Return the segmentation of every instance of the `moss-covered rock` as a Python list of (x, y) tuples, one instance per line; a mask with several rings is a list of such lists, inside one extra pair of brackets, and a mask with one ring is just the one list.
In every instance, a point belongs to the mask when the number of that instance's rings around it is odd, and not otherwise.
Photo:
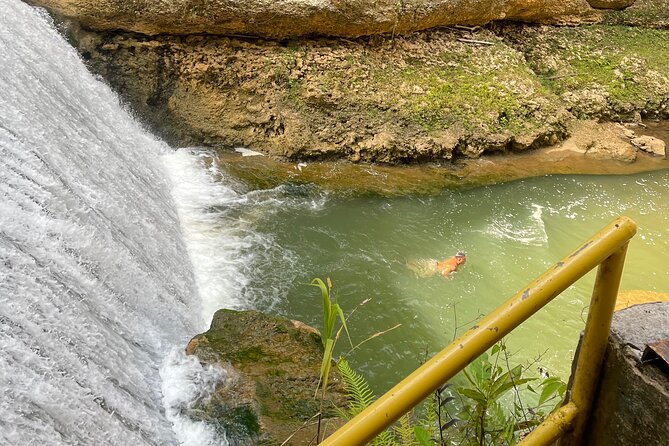
[[(308, 444), (316, 435), (315, 426), (306, 422), (320, 411), (320, 402), (314, 395), (318, 381), (323, 350), (320, 336), (316, 330), (298, 322), (253, 311), (219, 310), (214, 316), (210, 330), (193, 338), (187, 348), (187, 353), (196, 355), (200, 361), (206, 364), (218, 364), (228, 371), (228, 379), (217, 387), (214, 397), (194, 410), (192, 416), (205, 420), (224, 431), (234, 445), (280, 444), (291, 435), (295, 433), (289, 444), (299, 445)], [(324, 419), (333, 418), (335, 405), (341, 406), (345, 400), (344, 391), (334, 370), (330, 383), (330, 391), (326, 397)], [(334, 423), (330, 420), (330, 433)]]
[[(354, 162), (394, 164), (441, 163), (499, 153), (510, 154), (559, 144), (567, 138), (578, 119), (637, 122), (642, 118), (669, 118), (669, 30), (645, 27), (658, 25), (650, 19), (665, 17), (669, 0), (638, 0), (639, 5), (625, 11), (606, 13), (607, 24), (576, 27), (549, 27), (496, 22), (484, 28), (457, 26), (403, 35), (391, 34), (353, 39), (331, 38), (299, 38), (274, 41), (239, 36), (227, 37), (207, 34), (154, 36), (116, 31), (96, 32), (71, 26), (73, 40), (93, 70), (107, 80), (151, 128), (174, 146), (213, 146), (224, 150), (242, 146), (288, 161), (348, 160)], [(522, 12), (550, 2), (505, 2)], [(613, 23), (627, 23), (634, 14), (640, 27), (621, 26)], [(98, 7), (88, 0), (80, 0), (75, 6)], [(136, 8), (155, 8), (144, 1)], [(400, 2), (405, 7), (424, 1)], [(111, 6), (123, 9), (123, 1)], [(608, 151), (590, 151), (604, 156)], [(613, 6), (621, 2), (603, 0)]]
[(570, 112), (577, 116), (609, 120), (635, 121), (642, 117), (669, 118), (669, 30), (611, 25), (594, 25), (575, 28), (526, 27), (521, 29), (511, 28), (506, 36), (525, 54), (532, 68), (546, 86), (563, 100)]
[(607, 12), (604, 16), (604, 23), (610, 24), (659, 28), (669, 29), (669, 0), (636, 0), (633, 5), (623, 11)]
[(94, 70), (107, 79), (159, 133), (174, 145), (199, 145), (242, 146), (287, 159), (347, 159), (354, 161), (397, 163), (434, 161), (462, 157), (474, 158), (485, 152), (505, 152), (547, 146), (563, 139), (572, 116), (566, 112), (561, 100), (542, 84), (525, 63), (524, 56), (489, 30), (440, 30), (403, 37), (380, 37), (353, 41), (325, 39), (291, 41), (282, 43), (234, 38), (162, 36), (158, 39), (125, 34), (77, 33), (79, 45)]

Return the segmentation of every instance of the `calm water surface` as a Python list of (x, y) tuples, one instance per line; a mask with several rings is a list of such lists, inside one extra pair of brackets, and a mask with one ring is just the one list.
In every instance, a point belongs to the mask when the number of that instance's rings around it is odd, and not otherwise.
[[(355, 311), (349, 322), (354, 343), (401, 323), (401, 327), (367, 343), (351, 355), (352, 363), (370, 378), (377, 391), (384, 391), (422, 363), (427, 352), (434, 353), (521, 288), (617, 216), (626, 214), (639, 224), (639, 232), (631, 245), (621, 288), (669, 291), (669, 273), (666, 268), (669, 237), (667, 192), (669, 187), (669, 170), (632, 176), (558, 176), (537, 178), (467, 191), (446, 191), (439, 197), (406, 198), (334, 197), (312, 189), (284, 187), (270, 191), (252, 192), (225, 212), (226, 219), (241, 221), (263, 241), (247, 245), (253, 259), (247, 266), (248, 283), (241, 293), (246, 306), (277, 313), (320, 327), (322, 311), (319, 290), (305, 285), (314, 277), (331, 277), (346, 313), (367, 298), (372, 300)], [(566, 379), (579, 333), (583, 328), (594, 276), (592, 272), (509, 336), (508, 343), (518, 363), (541, 356), (540, 365)], [(468, 263), (450, 278), (435, 277), (419, 278), (405, 266), (413, 258), (446, 258), (460, 250), (467, 252)]]

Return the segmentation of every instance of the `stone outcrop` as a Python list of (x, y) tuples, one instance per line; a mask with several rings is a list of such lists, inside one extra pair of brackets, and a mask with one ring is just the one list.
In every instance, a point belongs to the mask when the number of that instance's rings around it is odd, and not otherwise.
[(639, 445), (658, 446), (665, 445), (669, 436), (669, 378), (660, 361), (642, 362), (641, 357), (648, 343), (669, 339), (669, 302), (631, 306), (614, 314), (608, 348), (601, 376), (599, 393), (595, 401), (593, 416), (589, 420), (587, 437), (584, 443), (593, 446), (618, 446)]
[(319, 35), (350, 37), (387, 33), (401, 34), (444, 25), (480, 25), (499, 20), (508, 20), (543, 23), (571, 23), (595, 19), (600, 16), (587, 2), (598, 8), (618, 9), (631, 5), (635, 0), (381, 0), (371, 2), (367, 0), (286, 0), (278, 1), (256, 0), (165, 0), (161, 1), (103, 0), (30, 0), (34, 4), (43, 6), (58, 14), (76, 20), (87, 28), (98, 30), (124, 30), (148, 35), (171, 34), (251, 35), (274, 39)]
[[(501, 153), (507, 154), (556, 145), (568, 138), (574, 122), (581, 119), (622, 122), (669, 118), (669, 31), (606, 26), (574, 27), (527, 26), (500, 21), (486, 27), (457, 26), (401, 35), (411, 29), (447, 23), (425, 19), (433, 13), (458, 23), (476, 24), (504, 18), (551, 23), (613, 16), (593, 9), (584, 1), (437, 1), (417, 0), (358, 2), (341, 0), (229, 1), (198, 2), (183, 0), (151, 2), (64, 0), (34, 0), (63, 17), (69, 17), (69, 36), (93, 71), (106, 80), (149, 128), (173, 146), (246, 147), (285, 161), (349, 160), (354, 162), (399, 164), (418, 163), (450, 164), (454, 160)], [(247, 28), (233, 31), (247, 36), (222, 36), (230, 23), (242, 26), (267, 26), (278, 38), (289, 31), (271, 22), (294, 13), (290, 23), (301, 36), (302, 14), (313, 20), (322, 8), (337, 15), (343, 11), (350, 15), (347, 24), (369, 26), (350, 35), (386, 32), (380, 36), (353, 38), (314, 37), (274, 41), (248, 36), (263, 33)], [(586, 157), (597, 160), (611, 157), (627, 163), (636, 160), (636, 151), (627, 141), (589, 145)], [(645, 17), (669, 16), (669, 0), (639, 0)], [(413, 24), (404, 26), (395, 13), (390, 29), (377, 26), (390, 7), (400, 7), (402, 21), (410, 16)], [(317, 34), (333, 34), (334, 20), (317, 21)], [(268, 21), (258, 19), (261, 8), (280, 8)]]
[[(218, 385), (213, 399), (199, 405), (190, 414), (193, 418), (203, 420), (223, 430), (232, 445), (280, 444), (292, 435), (289, 445), (310, 445), (316, 435), (316, 426), (310, 422), (320, 409), (319, 401), (314, 395), (318, 382), (323, 349), (319, 333), (314, 329), (302, 323), (253, 311), (219, 310), (214, 316), (210, 330), (193, 338), (188, 345), (185, 353), (195, 355), (204, 364), (217, 364), (227, 371), (227, 379)], [(330, 379), (330, 391), (326, 397), (324, 418), (329, 420), (328, 433), (332, 432), (338, 421), (332, 420), (333, 404), (342, 407), (346, 404), (343, 388), (333, 367)]]
[(548, 95), (541, 83), (527, 70), (521, 53), (505, 45), (490, 31), (466, 32), (465, 37), (491, 42), (491, 45), (473, 46), (461, 41), (462, 32), (445, 30), (395, 39), (381, 38), (377, 41), (311, 40), (285, 44), (264, 41), (202, 36), (143, 38), (133, 35), (114, 35), (79, 32), (78, 45), (93, 69), (111, 83), (154, 128), (160, 136), (176, 146), (201, 145), (243, 146), (286, 159), (348, 159), (352, 161), (397, 163), (446, 160), (461, 156), (475, 158), (484, 152), (519, 151), (553, 144), (564, 138), (568, 122), (572, 119), (556, 96)]
[(645, 151), (654, 155), (664, 157), (666, 156), (666, 146), (665, 142), (657, 138), (651, 136), (644, 135), (633, 138), (631, 142), (633, 145), (641, 150)]

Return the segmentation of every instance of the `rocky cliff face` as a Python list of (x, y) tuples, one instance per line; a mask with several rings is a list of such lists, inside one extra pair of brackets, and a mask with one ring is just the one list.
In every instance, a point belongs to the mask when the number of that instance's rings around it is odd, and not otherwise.
[[(495, 23), (482, 27), (460, 25), (404, 34), (410, 30), (452, 23), (475, 24), (504, 19), (558, 23), (595, 20), (602, 15), (584, 0), (556, 1), (473, 1), (381, 0), (370, 2), (312, 0), (199, 2), (182, 0), (144, 1), (33, 0), (70, 19), (71, 38), (93, 71), (102, 76), (155, 132), (175, 146), (202, 145), (228, 148), (242, 146), (289, 160), (343, 160), (394, 163), (445, 161), (458, 158), (476, 158), (485, 153), (507, 153), (553, 145), (568, 137), (577, 118), (623, 121), (669, 116), (669, 31), (603, 25), (574, 28)], [(618, 22), (606, 15), (609, 23), (626, 23), (632, 18), (660, 26), (669, 15), (669, 0), (640, 0), (642, 7), (633, 6)], [(358, 38), (312, 37), (266, 40), (249, 34), (276, 37), (328, 34), (351, 35), (387, 33)], [(602, 2), (619, 8), (622, 2)], [(243, 33), (248, 35), (225, 36), (217, 34)]]
[[(287, 159), (324, 159), (347, 158), (353, 161), (397, 162), (447, 160), (455, 156), (476, 157), (485, 151), (521, 150), (558, 142), (565, 134), (570, 116), (556, 96), (550, 95), (526, 68), (522, 53), (502, 43), (491, 32), (469, 33), (443, 31), (430, 34), (360, 42), (325, 39), (283, 43), (218, 37), (162, 37), (158, 40), (125, 35), (86, 34), (79, 42), (94, 69), (131, 99), (136, 109), (149, 118), (162, 136), (175, 145), (211, 145), (244, 146)], [(473, 45), (456, 40), (461, 37), (489, 41), (490, 45)]]
[(610, 7), (618, 9), (633, 4), (634, 0), (378, 0), (290, 0), (274, 1), (252, 0), (171, 0), (167, 1), (99, 0), (30, 0), (35, 4), (77, 21), (87, 28), (98, 30), (124, 30), (148, 35), (165, 34), (184, 34), (251, 35), (274, 39), (281, 39), (317, 35), (349, 37), (386, 33), (400, 34), (444, 25), (479, 25), (498, 20), (510, 20), (543, 23), (579, 22), (596, 18), (597, 14), (587, 1), (598, 7)]

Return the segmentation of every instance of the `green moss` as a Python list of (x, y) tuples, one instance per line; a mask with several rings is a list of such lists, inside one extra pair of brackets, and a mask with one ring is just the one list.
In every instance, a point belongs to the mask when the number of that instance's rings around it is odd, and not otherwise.
[(592, 115), (602, 114), (606, 117), (615, 117), (621, 113), (628, 113), (632, 110), (648, 113), (661, 109), (661, 104), (669, 99), (669, 31), (663, 30), (604, 25), (594, 25), (580, 28), (554, 28), (546, 33), (537, 32), (525, 45), (528, 58), (546, 86), (559, 95), (569, 92), (596, 91), (603, 94), (608, 105), (606, 110), (593, 109), (591, 104), (574, 104), (574, 110), (579, 114)]
[(209, 415), (216, 423), (222, 427), (228, 438), (237, 439), (241, 439), (251, 437), (256, 437), (260, 435), (260, 424), (257, 416), (253, 408), (248, 405), (243, 405), (232, 407), (225, 404), (211, 406), (211, 411)]
[(260, 360), (266, 356), (266, 355), (262, 348), (258, 346), (253, 346), (249, 348), (235, 352), (235, 359), (243, 363), (247, 363)]
[[(347, 54), (337, 67), (319, 71), (311, 76), (311, 84), (327, 94), (336, 94), (339, 114), (346, 114), (346, 110), (352, 110), (351, 115), (363, 116), (373, 125), (377, 122), (401, 121), (428, 131), (456, 128), (469, 133), (484, 134), (508, 132), (519, 134), (541, 127), (547, 115), (552, 116), (559, 106), (557, 99), (549, 89), (544, 87), (528, 67), (522, 55), (499, 41), (488, 47), (474, 47), (451, 40), (444, 39), (438, 42), (438, 50), (432, 53), (407, 53), (402, 59), (391, 61), (382, 50), (366, 53)], [(535, 113), (540, 107), (528, 107), (528, 102), (541, 103), (543, 108), (540, 114)], [(321, 112), (318, 104), (310, 108), (310, 112)]]
[(459, 126), (470, 132), (483, 129), (494, 132), (509, 130), (518, 131), (528, 123), (521, 103), (512, 91), (508, 90), (499, 79), (478, 74), (470, 74), (460, 70), (452, 72), (437, 70), (430, 70), (426, 72), (407, 71), (403, 76), (405, 80), (426, 90), (426, 95), (416, 95), (410, 98), (412, 119), (418, 122), (427, 131)]

